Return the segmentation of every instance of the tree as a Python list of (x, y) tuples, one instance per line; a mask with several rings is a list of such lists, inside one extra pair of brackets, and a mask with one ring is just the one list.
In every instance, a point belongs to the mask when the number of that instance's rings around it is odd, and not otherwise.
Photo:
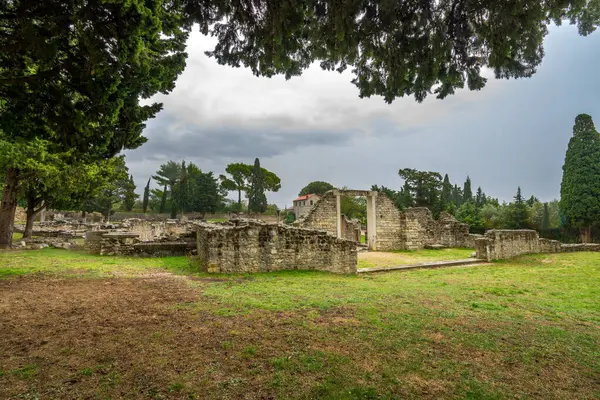
[[(167, 196), (169, 196), (171, 213), (171, 218), (176, 218), (177, 206), (174, 195), (176, 186), (182, 177), (182, 164), (171, 160), (164, 164), (160, 165), (159, 170), (152, 177), (158, 184), (165, 186), (162, 195), (163, 196), (161, 204), (166, 205), (167, 200)], [(166, 208), (161, 206), (161, 213), (165, 212)]]
[(597, 3), (593, 1), (537, 1), (518, 0), (507, 3), (493, 0), (469, 1), (421, 1), (417, 2), (370, 0), (359, 1), (341, 0), (334, 3), (324, 0), (287, 2), (255, 0), (250, 8), (247, 2), (197, 1), (184, 1), (184, 8), (194, 22), (198, 22), (204, 33), (211, 32), (218, 40), (215, 50), (206, 53), (220, 63), (235, 66), (246, 65), (257, 75), (285, 74), (286, 78), (296, 75), (319, 59), (321, 68), (341, 72), (352, 66), (353, 82), (359, 89), (360, 97), (380, 95), (389, 103), (396, 97), (412, 95), (420, 102), (431, 93), (443, 98), (466, 86), (471, 90), (483, 89), (487, 79), (481, 75), (482, 68), (494, 71), (496, 78), (517, 78), (533, 76), (544, 55), (542, 44), (550, 23), (561, 24), (564, 19), (578, 24), (580, 34), (587, 35), (594, 31), (598, 23)]
[(567, 148), (563, 170), (560, 205), (561, 210), (567, 218), (570, 225), (580, 229), (581, 240), (585, 243), (591, 241), (591, 227), (600, 225), (600, 137), (594, 126), (591, 116), (585, 114), (581, 114), (576, 117), (573, 129), (573, 136), (570, 140)]
[(106, 181), (101, 186), (99, 191), (94, 196), (88, 197), (83, 205), (82, 209), (87, 212), (102, 212), (107, 222), (113, 213), (113, 205), (124, 201), (130, 184), (129, 178), (128, 169), (125, 163), (124, 156), (114, 157), (113, 162), (107, 170), (107, 174)]
[(214, 213), (221, 207), (222, 201), (222, 196), (219, 189), (219, 182), (214, 176), (212, 172), (202, 173), (198, 168), (199, 173), (196, 171), (189, 171), (189, 176), (190, 190), (193, 194), (190, 199), (190, 211), (201, 212), (203, 219), (206, 213)]
[(228, 191), (238, 191), (238, 212), (241, 211), (242, 199), (241, 192), (248, 192), (249, 188), (249, 181), (252, 174), (252, 167), (249, 165), (241, 163), (232, 163), (227, 165), (226, 172), (232, 177), (228, 177), (224, 175), (220, 175), (221, 185)]
[(321, 196), (326, 192), (330, 190), (334, 189), (334, 186), (329, 183), (321, 181), (313, 181), (306, 186), (300, 191), (298, 195), (302, 196), (310, 194), (315, 194)]
[(463, 204), (463, 193), (461, 189), (456, 184), (453, 186), (452, 193), (452, 200), (456, 207), (461, 207), (459, 206)]
[(160, 203), (159, 213), (163, 213), (166, 211), (167, 203), (167, 199), (168, 193), (167, 184), (165, 184), (162, 191), (160, 191), (161, 200)]
[(539, 203), (540, 201), (533, 195), (526, 201), (529, 206), (532, 207), (535, 203)]
[(398, 197), (400, 198), (398, 200), (400, 207), (398, 208), (402, 209), (406, 209), (414, 206), (414, 199), (412, 194), (411, 193), (411, 189), (410, 185), (408, 181), (405, 181), (403, 186), (401, 189)]
[(76, 0), (68, 2), (56, 0), (31, 1), (17, 0), (1, 0), (0, 5), (0, 112), (0, 169), (7, 171), (0, 209), (0, 248), (10, 247), (16, 202), (24, 175), (36, 174), (50, 156), (59, 156), (65, 164), (91, 163), (111, 158), (122, 150), (136, 148), (146, 141), (141, 134), (146, 120), (153, 117), (161, 108), (160, 103), (140, 104), (140, 99), (149, 98), (159, 92), (166, 94), (174, 88), (174, 81), (185, 65), (185, 44), (187, 29), (182, 23), (182, 10), (167, 2), (144, 0), (103, 2)]
[[(220, 175), (221, 184), (223, 188), (229, 191), (238, 191), (238, 213), (242, 208), (242, 200), (241, 193), (245, 192), (247, 197), (250, 197), (251, 188), (254, 171), (254, 167), (251, 165), (240, 163), (227, 164), (226, 172), (231, 176)], [(277, 192), (281, 186), (280, 178), (274, 173), (263, 168), (262, 169), (263, 183), (265, 191), (270, 191)]]
[(133, 179), (132, 175), (130, 175), (124, 189), (125, 191), (123, 201), (123, 209), (126, 211), (132, 211), (136, 200), (140, 196), (135, 193), (136, 186)]
[(409, 191), (415, 202), (415, 205), (419, 207), (426, 207), (433, 209), (437, 204), (439, 200), (439, 193), (442, 181), (442, 177), (438, 172), (424, 171), (420, 171), (413, 169), (406, 168), (399, 170), (399, 175), (405, 182), (405, 188)]
[(471, 186), (471, 181), (469, 176), (467, 176), (465, 183), (464, 181), (463, 192), (463, 203), (465, 203), (469, 202), (473, 200), (473, 196)]
[(260, 161), (256, 157), (250, 181), (250, 189), (248, 193), (249, 202), (248, 203), (248, 209), (252, 212), (262, 213), (266, 211), (268, 205), (265, 193), (265, 187), (266, 185), (264, 172), (260, 165)]
[(484, 205), (486, 201), (486, 197), (481, 188), (482, 187), (478, 187), (475, 198), (475, 201), (476, 207), (480, 208)]
[(471, 200), (461, 205), (456, 212), (456, 219), (467, 224), (468, 224), (470, 228), (470, 232), (475, 233), (483, 233), (484, 229), (483, 222), (479, 210)]
[(549, 210), (548, 203), (544, 203), (544, 209), (542, 221), (541, 226), (541, 231), (544, 232), (548, 231), (550, 227), (550, 214)]
[(176, 218), (178, 210), (183, 214), (186, 211), (189, 200), (189, 193), (188, 170), (185, 161), (182, 161), (180, 171), (180, 176), (174, 187), (172, 196), (173, 198), (171, 212), (171, 217), (172, 219)]
[(512, 229), (523, 229), (528, 228), (529, 208), (526, 202), (522, 196), (520, 187), (519, 186), (517, 192), (514, 198), (514, 202), (510, 203), (507, 209), (507, 213), (505, 219), (505, 224), (507, 228)]
[(143, 213), (145, 213), (147, 212), (150, 196), (150, 184), (151, 178), (149, 178), (146, 186), (145, 187), (144, 192), (142, 205)]
[(452, 199), (452, 186), (449, 180), (449, 178), (448, 174), (445, 174), (444, 179), (443, 177), (442, 188), (440, 198), (440, 204), (442, 209), (445, 210)]
[(496, 229), (502, 227), (503, 223), (503, 213), (499, 205), (496, 205), (492, 203), (487, 203), (482, 206), (480, 210), (480, 214), (482, 221), (484, 229)]

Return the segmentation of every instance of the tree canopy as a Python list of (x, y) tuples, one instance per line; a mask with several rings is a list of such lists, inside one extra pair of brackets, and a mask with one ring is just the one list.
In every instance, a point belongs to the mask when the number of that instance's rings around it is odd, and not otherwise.
[(302, 196), (310, 194), (316, 194), (322, 196), (326, 192), (330, 190), (334, 189), (334, 186), (327, 182), (319, 181), (313, 181), (307, 185), (300, 191), (298, 195)]

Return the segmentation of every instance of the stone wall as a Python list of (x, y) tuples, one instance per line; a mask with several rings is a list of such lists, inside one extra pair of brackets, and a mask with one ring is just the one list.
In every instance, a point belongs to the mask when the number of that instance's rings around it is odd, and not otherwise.
[(197, 250), (202, 270), (207, 272), (230, 273), (260, 272), (284, 270), (315, 270), (351, 274), (357, 272), (357, 251), (355, 242), (336, 238), (323, 231), (292, 227), (279, 224), (269, 224), (257, 221), (241, 220), (222, 224), (200, 224), (197, 233)]
[[(402, 250), (406, 248), (406, 223), (404, 214), (399, 210), (388, 196), (381, 192), (375, 197), (376, 215), (376, 246), (375, 250), (385, 251), (394, 250)], [(372, 235), (372, 232), (367, 232), (367, 235)]]
[[(439, 244), (448, 247), (474, 247), (473, 237), (469, 235), (469, 225), (457, 221), (453, 216), (443, 213), (438, 221), (434, 219), (429, 209), (423, 207), (410, 209), (403, 211), (399, 210), (388, 196), (381, 192), (357, 191), (338, 191), (342, 194), (373, 196), (375, 203), (375, 233), (375, 245), (374, 250), (386, 251), (397, 250), (412, 250), (421, 249), (428, 245)], [(320, 199), (306, 216), (296, 221), (295, 225), (300, 227), (323, 230), (336, 237), (337, 235), (336, 191), (329, 191)], [(342, 218), (342, 237), (351, 239), (355, 236), (344, 234), (350, 229), (345, 218)], [(367, 232), (367, 237), (374, 234), (371, 232)]]
[(337, 236), (337, 199), (332, 190), (323, 195), (321, 198), (306, 215), (294, 222), (294, 226), (310, 229), (322, 230), (334, 236)]
[(512, 258), (524, 254), (547, 253), (575, 252), (576, 251), (600, 251), (600, 244), (563, 244), (559, 241), (540, 238), (536, 230), (489, 230), (482, 237), (475, 239), (476, 257), (488, 261)]
[(141, 257), (154, 257), (183, 256), (188, 254), (195, 250), (196, 246), (195, 240), (164, 241), (146, 242), (140, 241), (138, 233), (131, 232), (90, 231), (86, 233), (86, 239), (85, 246), (88, 251), (95, 254), (104, 255), (134, 256)]

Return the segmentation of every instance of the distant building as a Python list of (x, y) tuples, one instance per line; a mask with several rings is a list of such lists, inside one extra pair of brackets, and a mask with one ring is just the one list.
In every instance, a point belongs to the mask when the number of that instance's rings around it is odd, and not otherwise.
[(320, 199), (320, 196), (313, 194), (309, 194), (307, 195), (299, 197), (293, 201), (293, 207), (296, 219), (298, 219), (303, 216), (307, 214), (315, 203)]

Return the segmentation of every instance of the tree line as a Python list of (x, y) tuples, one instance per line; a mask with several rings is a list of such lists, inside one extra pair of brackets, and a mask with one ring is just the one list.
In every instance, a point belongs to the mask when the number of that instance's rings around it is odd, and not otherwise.
[[(215, 176), (213, 172), (203, 172), (195, 163), (177, 162), (171, 160), (162, 165), (148, 180), (141, 198), (136, 192), (136, 185), (123, 156), (117, 156), (96, 164), (83, 164), (75, 168), (67, 168), (63, 170), (52, 168), (41, 169), (34, 175), (23, 181), (17, 193), (17, 204), (26, 209), (26, 220), (24, 237), (31, 237), (35, 217), (44, 209), (79, 211), (83, 213), (99, 212), (108, 220), (116, 210), (129, 211), (136, 209), (142, 212), (170, 213), (172, 219), (181, 213), (196, 212), (203, 214), (218, 212), (243, 212), (264, 213), (277, 207), (267, 203), (266, 192), (270, 191), (277, 192), (281, 186), (280, 177), (260, 166), (260, 161), (257, 157), (253, 165), (238, 163), (229, 164), (226, 169), (227, 175)], [(239, 195), (236, 203), (226, 198), (229, 191), (237, 191)], [(150, 189), (152, 179), (158, 184), (160, 188)], [(241, 193), (245, 194), (247, 201), (242, 201)], [(0, 182), (0, 189), (4, 189), (4, 184)]]

